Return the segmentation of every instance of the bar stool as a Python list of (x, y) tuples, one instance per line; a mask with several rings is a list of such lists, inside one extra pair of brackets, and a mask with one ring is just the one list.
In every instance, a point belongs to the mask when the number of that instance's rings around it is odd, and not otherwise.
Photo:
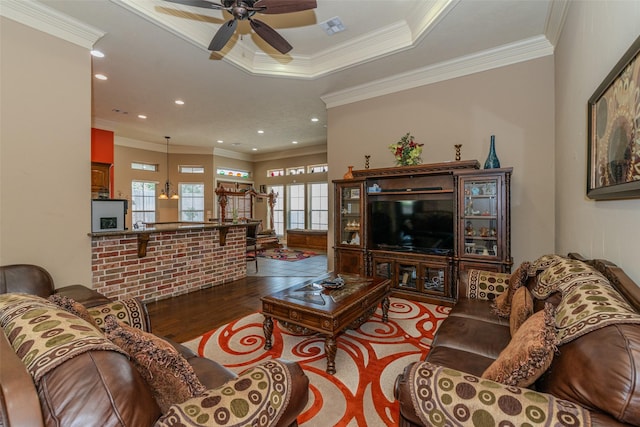
[(257, 239), (257, 231), (259, 223), (250, 223), (247, 225), (246, 240), (246, 261), (249, 262), (254, 261), (255, 265), (256, 273), (258, 272)]

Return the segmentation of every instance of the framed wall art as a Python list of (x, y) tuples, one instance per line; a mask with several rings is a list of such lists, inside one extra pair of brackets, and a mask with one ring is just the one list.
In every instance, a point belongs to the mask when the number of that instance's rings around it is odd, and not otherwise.
[(588, 156), (587, 197), (597, 200), (640, 198), (640, 36), (632, 45), (597, 89), (588, 101)]

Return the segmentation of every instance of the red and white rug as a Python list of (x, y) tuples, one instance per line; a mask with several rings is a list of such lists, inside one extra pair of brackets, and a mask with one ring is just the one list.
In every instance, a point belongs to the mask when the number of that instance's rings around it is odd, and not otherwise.
[(310, 251), (297, 250), (284, 248), (273, 248), (269, 249), (262, 249), (258, 251), (258, 257), (267, 258), (276, 260), (289, 261), (291, 262), (306, 259), (317, 255), (317, 253)]
[(428, 353), (435, 331), (451, 310), (446, 307), (395, 298), (391, 298), (388, 323), (382, 322), (380, 307), (372, 318), (356, 330), (349, 330), (337, 338), (338, 349), (336, 359), (337, 373), (333, 376), (326, 374), (326, 359), (324, 353), (324, 339), (319, 336), (297, 336), (275, 325), (273, 333), (273, 346), (271, 350), (264, 350), (263, 316), (256, 312), (183, 344), (202, 355), (216, 361), (238, 373), (265, 360), (279, 358), (298, 361), (310, 379), (310, 392), (308, 405), (298, 419), (300, 427), (325, 427), (329, 426), (358, 427), (397, 426), (399, 421), (398, 405), (393, 396), (394, 380), (410, 362), (423, 359)]

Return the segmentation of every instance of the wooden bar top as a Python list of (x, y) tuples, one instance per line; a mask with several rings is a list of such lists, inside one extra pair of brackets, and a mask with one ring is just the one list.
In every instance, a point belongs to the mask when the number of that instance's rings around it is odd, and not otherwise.
[(94, 232), (88, 233), (89, 236), (94, 237), (104, 236), (125, 235), (132, 235), (178, 231), (186, 231), (202, 229), (227, 229), (235, 227), (247, 227), (251, 222), (242, 222), (234, 223), (230, 222), (220, 223), (208, 223), (200, 222), (196, 223), (190, 222), (160, 222), (158, 223), (148, 223), (141, 227), (134, 229), (112, 231)]

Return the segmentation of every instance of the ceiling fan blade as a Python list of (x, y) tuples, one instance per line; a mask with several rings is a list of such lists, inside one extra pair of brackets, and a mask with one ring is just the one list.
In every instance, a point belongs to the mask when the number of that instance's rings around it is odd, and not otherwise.
[(316, 0), (295, 0), (297, 1), (289, 0), (259, 0), (254, 4), (254, 8), (262, 8), (258, 13), (269, 14), (278, 14), (302, 11), (316, 8), (317, 4)]
[(256, 19), (250, 19), (250, 24), (252, 29), (265, 41), (281, 53), (284, 54), (288, 53), (293, 47), (279, 34), (272, 28), (265, 23)]
[(217, 32), (213, 38), (208, 48), (209, 50), (214, 51), (218, 51), (222, 49), (227, 43), (233, 34), (235, 30), (237, 25), (237, 19), (232, 19), (223, 24)]
[(215, 3), (203, 0), (164, 0), (166, 1), (184, 5), (204, 8), (220, 10), (227, 10), (227, 8), (220, 4)]

